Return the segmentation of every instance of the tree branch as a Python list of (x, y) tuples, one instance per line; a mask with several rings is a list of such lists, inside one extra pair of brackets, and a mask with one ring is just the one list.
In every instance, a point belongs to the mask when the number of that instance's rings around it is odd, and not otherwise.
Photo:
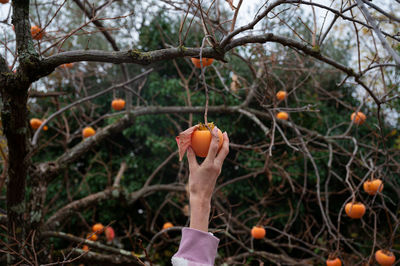
[(36, 131), (33, 137), (32, 141), (32, 145), (35, 146), (37, 143), (39, 135), (44, 126), (55, 117), (60, 114), (64, 112), (72, 107), (82, 103), (96, 98), (108, 92), (117, 88), (123, 87), (139, 79), (153, 71), (153, 69), (150, 69), (146, 71), (127, 81), (121, 84), (116, 85), (108, 88), (93, 95), (87, 96), (89, 97), (82, 98), (62, 108), (55, 112), (46, 119), (40, 126)]
[(400, 57), (392, 48), (386, 40), (383, 35), (375, 21), (372, 17), (368, 10), (365, 6), (361, 0), (357, 0), (357, 3), (359, 7), (365, 16), (367, 21), (371, 25), (374, 31), (377, 35), (382, 44), (383, 48), (392, 56), (398, 67), (400, 67)]
[[(135, 256), (131, 254), (134, 254), (130, 251), (125, 250), (116, 248), (86, 239), (81, 238), (73, 235), (62, 232), (48, 231), (42, 233), (42, 238), (56, 237), (57, 238), (65, 239), (69, 241), (88, 245), (88, 246), (99, 249), (104, 251), (113, 253), (124, 257), (129, 259), (131, 263), (137, 263), (134, 265), (145, 265)], [(85, 252), (86, 251), (74, 249), (79, 253)], [(94, 254), (96, 253), (92, 252), (94, 256)]]

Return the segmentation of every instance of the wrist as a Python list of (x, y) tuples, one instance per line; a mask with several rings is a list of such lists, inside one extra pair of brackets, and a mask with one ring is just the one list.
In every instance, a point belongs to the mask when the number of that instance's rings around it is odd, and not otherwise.
[(191, 228), (206, 232), (208, 231), (208, 225), (211, 206), (210, 200), (202, 198), (195, 198), (191, 197), (190, 200), (190, 228)]
[(190, 195), (190, 204), (191, 208), (209, 209), (210, 209), (211, 201), (211, 197), (206, 197), (196, 196)]

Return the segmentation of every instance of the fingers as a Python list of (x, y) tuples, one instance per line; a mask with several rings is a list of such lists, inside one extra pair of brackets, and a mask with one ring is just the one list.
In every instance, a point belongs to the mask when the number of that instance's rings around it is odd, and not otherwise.
[(187, 156), (189, 165), (189, 169), (191, 172), (197, 168), (199, 166), (194, 152), (191, 147), (188, 147), (187, 152)]
[(224, 161), (229, 152), (229, 138), (226, 131), (225, 133), (224, 131), (223, 136), (223, 140), (224, 138), (223, 144), (220, 151), (215, 159), (215, 164), (219, 167), (221, 168)]
[(218, 132), (218, 128), (216, 127), (215, 126), (211, 133), (212, 135), (211, 143), (210, 144), (208, 154), (206, 158), (207, 161), (213, 162), (215, 158), (218, 151), (219, 141)]

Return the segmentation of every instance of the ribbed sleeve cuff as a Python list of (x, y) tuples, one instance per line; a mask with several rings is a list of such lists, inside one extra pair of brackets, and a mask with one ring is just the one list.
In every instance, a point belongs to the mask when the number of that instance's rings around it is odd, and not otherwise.
[(178, 252), (173, 257), (181, 258), (185, 259), (189, 261), (206, 265), (214, 265), (215, 258), (217, 253), (218, 243), (219, 245), (219, 239), (214, 236), (210, 233), (205, 232), (198, 230), (190, 228), (182, 228), (182, 237), (179, 248)]

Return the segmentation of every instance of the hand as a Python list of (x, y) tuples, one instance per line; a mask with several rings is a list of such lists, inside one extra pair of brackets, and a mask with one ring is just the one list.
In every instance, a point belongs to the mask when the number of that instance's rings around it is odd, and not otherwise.
[(190, 227), (193, 228), (204, 231), (208, 231), (208, 220), (210, 209), (211, 198), (218, 177), (221, 172), (222, 165), (229, 151), (229, 139), (227, 134), (225, 131), (223, 134), (224, 141), (220, 151), (218, 153), (218, 146), (219, 140), (217, 128), (215, 126), (212, 132), (212, 138), (207, 156), (201, 165), (199, 165), (193, 150), (189, 147), (187, 154), (189, 165), (190, 174), (189, 177), (189, 192), (191, 212), (191, 216)]

